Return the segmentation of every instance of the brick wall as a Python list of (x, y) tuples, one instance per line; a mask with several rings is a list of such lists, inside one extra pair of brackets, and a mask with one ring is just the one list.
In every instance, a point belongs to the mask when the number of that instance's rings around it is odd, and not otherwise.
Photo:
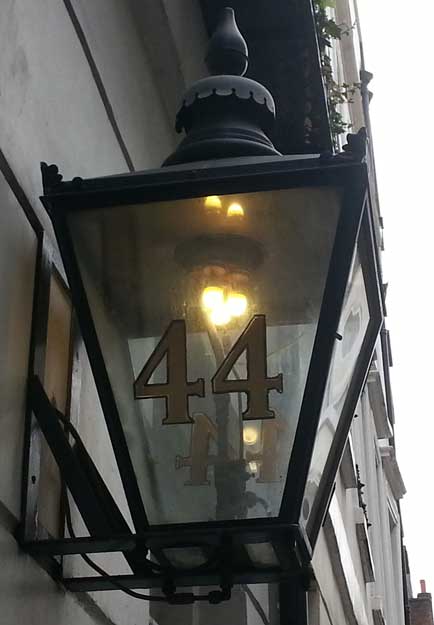
[(409, 607), (410, 625), (434, 625), (433, 618), (432, 601), (432, 597), (430, 593), (426, 592), (425, 582), (421, 581), (421, 592), (416, 596), (418, 597), (409, 599)]

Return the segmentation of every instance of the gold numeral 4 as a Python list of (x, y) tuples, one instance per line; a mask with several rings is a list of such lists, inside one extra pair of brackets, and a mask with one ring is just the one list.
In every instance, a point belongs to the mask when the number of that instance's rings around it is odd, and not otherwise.
[[(187, 374), (186, 328), (184, 320), (175, 320), (170, 325), (141, 371), (134, 384), (134, 393), (135, 399), (159, 398), (166, 398), (166, 416), (163, 420), (163, 424), (178, 424), (195, 423), (189, 413), (188, 400), (189, 396), (205, 397), (204, 380), (200, 378), (193, 382), (188, 382)], [(167, 356), (167, 383), (149, 384), (150, 378), (165, 356)]]
[[(269, 399), (268, 395), (271, 390), (275, 390), (282, 394), (283, 388), (283, 377), (281, 373), (274, 377), (267, 377), (266, 329), (265, 315), (255, 315), (249, 323), (229, 352), (212, 379), (213, 392), (217, 394), (224, 393), (238, 393), (242, 392), (247, 394), (247, 409), (242, 413), (243, 420), (266, 419), (275, 418), (275, 412), (269, 408)], [(246, 352), (247, 370), (247, 377), (243, 379), (227, 379), (233, 367), (244, 352)]]

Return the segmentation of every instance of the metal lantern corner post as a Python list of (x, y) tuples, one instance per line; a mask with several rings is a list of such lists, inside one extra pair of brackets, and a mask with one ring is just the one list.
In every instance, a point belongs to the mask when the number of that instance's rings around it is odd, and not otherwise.
[[(268, 138), (275, 115), (273, 97), (263, 86), (244, 76), (248, 62), (247, 47), (236, 26), (232, 9), (226, 9), (209, 45), (207, 64), (212, 75), (194, 84), (187, 92), (177, 118), (177, 129), (187, 135), (161, 169), (138, 173), (64, 182), (55, 166), (42, 165), (44, 192), (42, 201), (52, 219), (80, 327), (89, 358), (133, 524), (132, 531), (97, 470), (79, 434), (49, 402), (39, 378), (31, 379), (30, 405), (87, 528), (88, 536), (76, 538), (69, 524), (69, 538), (24, 539), (25, 548), (37, 557), (104, 552), (123, 552), (132, 574), (61, 578), (66, 587), (74, 591), (146, 588), (159, 589), (171, 604), (206, 599), (213, 604), (229, 598), (233, 584), (278, 583), (297, 587), (308, 577), (312, 551), (325, 514), (355, 407), (365, 379), (382, 319), (367, 197), (367, 173), (361, 154), (281, 156)], [(198, 596), (181, 588), (210, 585), (221, 588)]]

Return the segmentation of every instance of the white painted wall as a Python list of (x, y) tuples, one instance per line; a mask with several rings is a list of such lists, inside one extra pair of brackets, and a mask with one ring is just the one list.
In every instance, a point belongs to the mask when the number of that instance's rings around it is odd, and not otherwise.
[(18, 518), (20, 511), (21, 474), (27, 375), (33, 300), (33, 285), (37, 251), (37, 241), (35, 233), (4, 178), (0, 173), (0, 352), (0, 499), (10, 512)]
[[(0, 552), (1, 556), (0, 577), (0, 625), (109, 625), (110, 622), (89, 605), (80, 602), (78, 598), (60, 589), (52, 580), (31, 558), (20, 551), (10, 533), (10, 528), (5, 529), (0, 522)], [(146, 622), (143, 617), (136, 623)]]
[[(126, 172), (128, 167), (70, 17), (62, 0), (3, 0), (0, 24), (0, 148), (39, 219), (51, 236), (51, 225), (39, 200), (42, 190), (39, 162), (56, 163), (66, 180), (75, 176), (91, 177)], [(32, 560), (19, 551), (11, 534), (19, 519), (23, 433), (36, 247), (36, 237), (25, 215), (4, 179), (0, 177), (0, 509), (5, 513), (0, 516), (0, 625), (29, 624), (84, 625), (100, 622), (134, 625), (148, 621), (148, 604), (116, 592), (95, 594), (93, 616), (85, 612), (83, 599), (64, 594)], [(135, 169), (157, 167), (176, 145), (174, 121), (165, 102), (164, 83), (149, 59), (145, 43), (148, 33), (176, 52), (163, 61), (177, 65), (184, 85), (195, 71), (199, 76), (203, 68), (194, 58), (185, 57), (203, 47), (205, 35), (193, 0), (190, 9), (196, 13), (194, 31), (190, 32), (191, 49), (178, 59), (174, 30), (178, 39), (188, 26), (184, 15), (179, 26), (180, 11), (172, 15), (163, 34), (153, 22), (139, 25), (127, 2), (112, 0), (89, 2), (74, 0), (72, 4), (100, 75), (118, 127)], [(124, 494), (114, 468), (115, 464), (86, 356), (82, 353), (80, 422), (78, 426), (111, 490), (127, 516)], [(181, 102), (182, 92), (181, 88), (173, 90), (173, 101)], [(74, 571), (89, 572), (84, 564), (75, 562)], [(110, 571), (115, 562), (114, 558), (103, 563)], [(74, 520), (79, 534), (82, 526), (76, 514)], [(10, 521), (5, 529), (3, 517)]]
[(174, 148), (174, 120), (165, 115), (161, 96), (141, 38), (127, 3), (116, 0), (73, 0), (72, 4), (88, 41), (122, 134), (136, 170), (159, 167), (161, 163)]
[(41, 190), (39, 162), (57, 163), (66, 179), (77, 175), (92, 176), (127, 171), (125, 162), (108, 120), (77, 37), (63, 3), (51, 0), (29, 3), (24, 0), (5, 0), (2, 7), (2, 19), (0, 23), (0, 35), (3, 51), (0, 57), (0, 134), (1, 148), (43, 223), (49, 228), (48, 220), (38, 200)]
[[(369, 401), (369, 393), (365, 390), (357, 408), (351, 431), (355, 462), (359, 466), (361, 480), (364, 484), (363, 498), (367, 506), (367, 514), (371, 526), (368, 531), (374, 567), (375, 581), (366, 583), (364, 579), (360, 552), (356, 532), (356, 522), (363, 518), (363, 512), (359, 506), (357, 488), (345, 489), (341, 476), (337, 476), (335, 492), (331, 502), (325, 527), (321, 530), (313, 560), (313, 566), (319, 590), (321, 609), (315, 611), (315, 618), (310, 625), (325, 625), (329, 623), (341, 623), (373, 625), (372, 609), (382, 609), (386, 623), (404, 624), (404, 615), (400, 532), (401, 528), (397, 503), (383, 469), (372, 407)], [(333, 542), (328, 539), (331, 533), (340, 550), (333, 549)]]

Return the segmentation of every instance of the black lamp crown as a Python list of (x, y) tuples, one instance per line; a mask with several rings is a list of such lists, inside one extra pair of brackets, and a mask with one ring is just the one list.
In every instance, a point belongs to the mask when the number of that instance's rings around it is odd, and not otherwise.
[(185, 131), (187, 135), (173, 154), (166, 159), (164, 165), (173, 165), (188, 162), (218, 158), (227, 158), (244, 156), (279, 155), (268, 136), (275, 122), (275, 105), (271, 93), (261, 84), (244, 76), (248, 66), (248, 52), (247, 45), (237, 26), (232, 8), (224, 8), (215, 31), (209, 42), (206, 58), (207, 67), (212, 75), (196, 82), (186, 92), (176, 119), (176, 132)]

